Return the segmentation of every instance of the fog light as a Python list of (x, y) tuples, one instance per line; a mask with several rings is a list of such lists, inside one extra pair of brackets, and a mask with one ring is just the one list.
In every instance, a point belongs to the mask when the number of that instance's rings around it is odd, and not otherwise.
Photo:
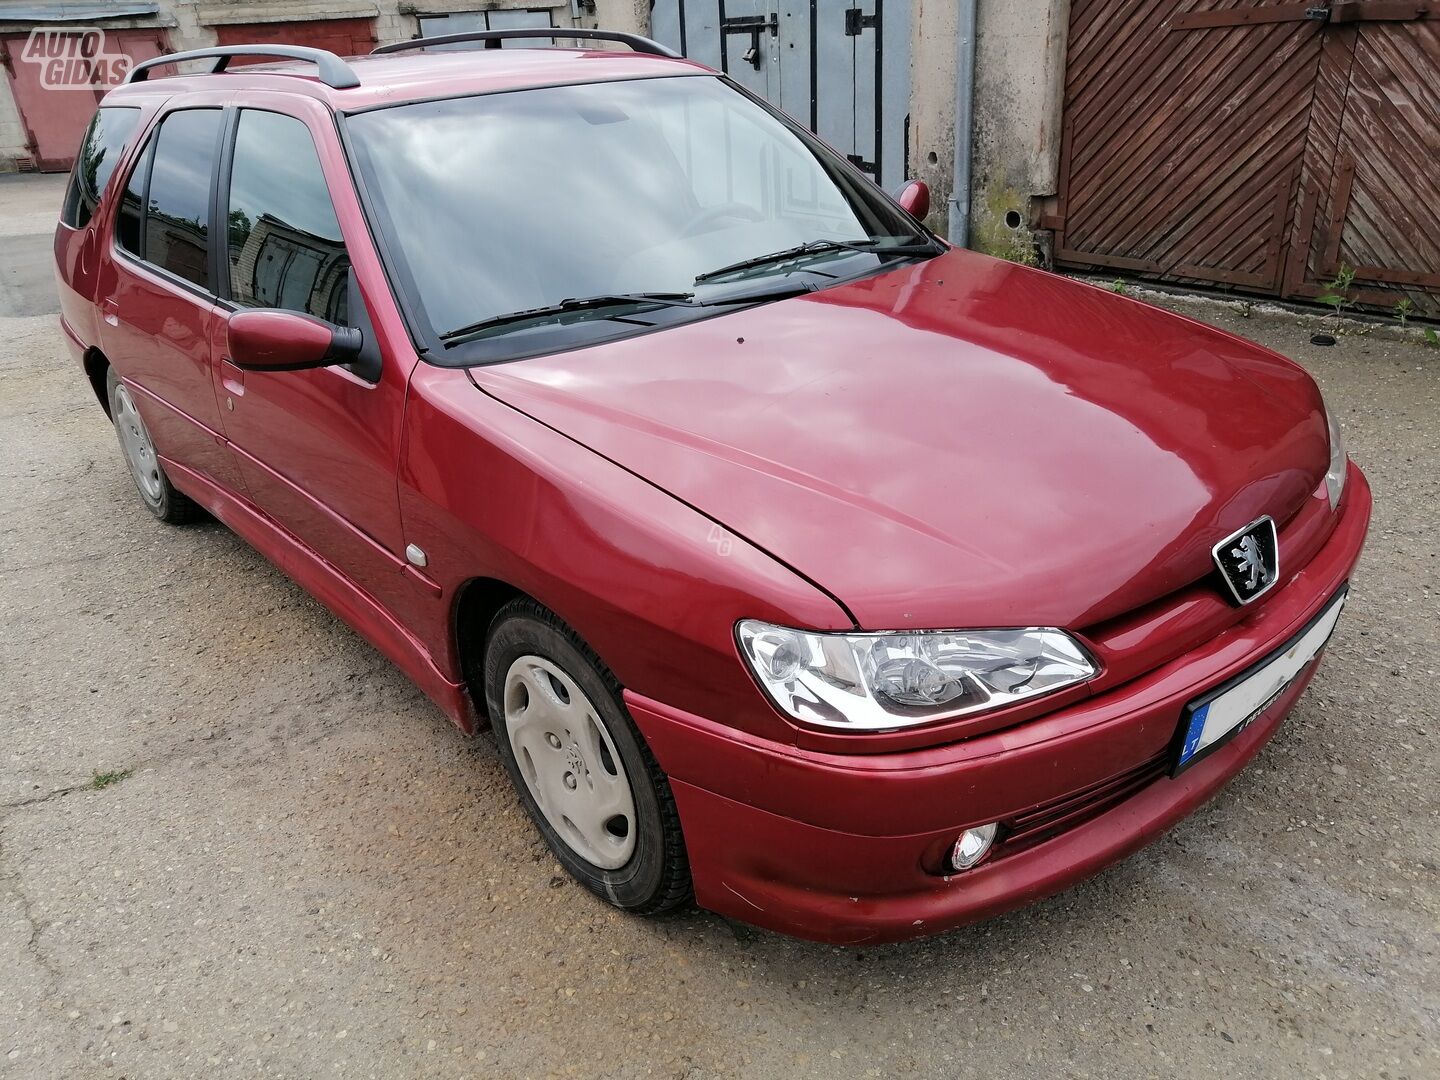
[(954, 869), (963, 871), (973, 867), (983, 859), (992, 847), (997, 831), (997, 823), (966, 829), (956, 841), (951, 854), (951, 862)]

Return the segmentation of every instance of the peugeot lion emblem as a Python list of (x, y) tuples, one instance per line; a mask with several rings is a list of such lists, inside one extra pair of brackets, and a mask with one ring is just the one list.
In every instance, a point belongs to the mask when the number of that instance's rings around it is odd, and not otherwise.
[(1278, 538), (1274, 521), (1267, 515), (1258, 519), (1216, 545), (1212, 550), (1213, 559), (1234, 601), (1239, 604), (1247, 604), (1266, 592), (1278, 579)]

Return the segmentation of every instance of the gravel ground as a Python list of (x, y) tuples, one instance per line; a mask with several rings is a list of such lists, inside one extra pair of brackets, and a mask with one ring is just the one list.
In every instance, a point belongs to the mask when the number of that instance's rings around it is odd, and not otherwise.
[[(562, 876), (519, 811), (488, 740), (467, 741), (375, 652), (220, 525), (167, 529), (144, 513), (91, 390), (64, 359), (53, 314), (0, 317), (0, 921), (0, 1074), (21, 1077), (825, 1077), (1440, 1077), (1440, 1015), (1436, 678), (1440, 645), (1440, 350), (1364, 336), (1316, 349), (1294, 316), (1241, 318), (1235, 307), (1165, 300), (1296, 356), (1340, 407), (1352, 449), (1376, 489), (1375, 525), (1347, 612), (1315, 684), (1267, 750), (1212, 803), (1146, 851), (1062, 896), (993, 922), (913, 945), (845, 951), (783, 939), (694, 911), (651, 922), (616, 914)], [(35, 295), (36, 258), (53, 223), (59, 180), (0, 181), (0, 304)]]

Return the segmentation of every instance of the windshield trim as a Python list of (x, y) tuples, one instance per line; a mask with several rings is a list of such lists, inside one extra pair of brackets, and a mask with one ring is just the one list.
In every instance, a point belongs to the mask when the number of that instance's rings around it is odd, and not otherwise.
[(920, 260), (936, 257), (949, 250), (949, 245), (924, 224), (906, 215), (892, 196), (842, 155), (829, 150), (817, 136), (721, 72), (686, 70), (623, 78), (538, 84), (488, 91), (470, 92), (389, 102), (333, 114), (346, 163), (366, 218), (366, 224), (395, 299), (403, 324), (420, 360), (432, 366), (451, 369), (487, 366), (574, 351), (669, 330), (782, 300), (761, 298), (749, 303), (700, 308), (684, 320), (652, 326), (636, 326), (626, 332), (577, 343), (554, 343), (531, 349), (520, 347), (502, 356), (480, 357), (471, 347), (474, 341), (447, 345), (426, 314), (420, 293), (404, 259), (396, 256), (400, 245), (385, 216), (380, 213), (346, 124), (348, 117), (391, 108), (587, 84), (639, 82), (662, 78), (709, 78), (718, 80), (770, 114), (812, 150), (825, 148), (835, 164), (914, 223), (916, 234), (935, 245), (935, 255), (913, 255), (879, 263), (860, 272), (820, 283), (811, 291), (816, 293), (879, 275)]

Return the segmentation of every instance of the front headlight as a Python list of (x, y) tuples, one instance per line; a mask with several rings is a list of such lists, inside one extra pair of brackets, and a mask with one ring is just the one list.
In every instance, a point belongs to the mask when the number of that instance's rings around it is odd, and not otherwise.
[(1325, 483), (1330, 506), (1332, 511), (1337, 508), (1346, 482), (1348, 459), (1339, 422), (1334, 412), (1329, 409), (1327, 404), (1326, 409), (1330, 451), (1329, 467), (1325, 476)]
[(784, 713), (805, 723), (842, 729), (866, 731), (889, 730), (973, 714), (1048, 694), (1092, 677), (1099, 669), (1081, 645), (1063, 630), (1043, 628), (1001, 630), (864, 633), (812, 633), (747, 619), (736, 627), (740, 651), (762, 687)]

